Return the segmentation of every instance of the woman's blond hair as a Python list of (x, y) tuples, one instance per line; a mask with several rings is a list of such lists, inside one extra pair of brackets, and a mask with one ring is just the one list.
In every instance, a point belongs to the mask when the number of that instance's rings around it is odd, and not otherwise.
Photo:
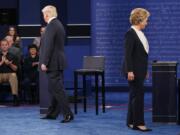
[(145, 10), (147, 9), (141, 8), (136, 8), (132, 10), (130, 16), (129, 21), (130, 19), (130, 23), (133, 25), (137, 25), (144, 21), (146, 18), (147, 20), (150, 15), (149, 11)]

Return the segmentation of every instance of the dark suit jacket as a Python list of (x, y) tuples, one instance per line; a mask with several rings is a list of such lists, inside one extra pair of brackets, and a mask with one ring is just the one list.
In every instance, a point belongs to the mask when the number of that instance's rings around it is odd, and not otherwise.
[(40, 54), (39, 59), (40, 65), (43, 64), (47, 65), (48, 71), (53, 71), (64, 70), (64, 69), (66, 66), (66, 61), (64, 52), (64, 48), (65, 34), (64, 28), (61, 22), (57, 19), (53, 19), (47, 26), (45, 31), (43, 35), (42, 36), (40, 50)]
[(134, 29), (133, 31), (132, 27), (131, 29), (129, 29), (125, 36), (125, 56), (123, 64), (123, 72), (125, 76), (127, 76), (127, 72), (131, 72), (131, 71), (135, 74), (135, 78), (137, 77), (143, 79), (145, 79), (145, 77), (147, 73), (148, 59), (148, 55), (145, 50), (142, 43), (141, 42), (136, 33)]

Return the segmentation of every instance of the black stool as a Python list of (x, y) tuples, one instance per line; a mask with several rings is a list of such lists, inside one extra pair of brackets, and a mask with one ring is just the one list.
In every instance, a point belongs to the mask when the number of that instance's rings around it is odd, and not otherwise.
[(180, 125), (180, 79), (178, 79), (178, 115), (177, 124)]
[(102, 103), (102, 108), (103, 114), (105, 111), (105, 87), (104, 70), (104, 57), (102, 56), (84, 56), (83, 61), (83, 69), (78, 69), (74, 71), (74, 110), (76, 115), (77, 113), (77, 106), (78, 92), (77, 87), (78, 89), (78, 75), (81, 75), (83, 78), (83, 98), (84, 112), (86, 112), (87, 97), (86, 92), (86, 76), (94, 76), (95, 78), (95, 101), (96, 111), (96, 115), (98, 115), (98, 96), (99, 88), (98, 84), (99, 80), (99, 76), (101, 76), (102, 81), (101, 83)]

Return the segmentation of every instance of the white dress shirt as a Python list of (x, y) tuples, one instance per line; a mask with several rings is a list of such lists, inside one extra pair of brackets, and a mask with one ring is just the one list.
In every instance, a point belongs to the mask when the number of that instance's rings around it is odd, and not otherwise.
[(133, 29), (134, 29), (138, 37), (143, 45), (144, 48), (147, 54), (149, 53), (149, 46), (148, 41), (146, 37), (142, 31), (140, 30), (139, 30), (133, 26), (130, 27)]

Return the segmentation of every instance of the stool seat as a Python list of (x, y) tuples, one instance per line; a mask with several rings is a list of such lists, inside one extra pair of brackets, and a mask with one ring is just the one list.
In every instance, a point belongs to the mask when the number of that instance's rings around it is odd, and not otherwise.
[(104, 56), (84, 56), (83, 62), (84, 64), (82, 69), (78, 69), (74, 71), (74, 110), (76, 115), (77, 113), (77, 106), (78, 90), (77, 92), (78, 84), (78, 75), (81, 75), (83, 78), (83, 90), (84, 112), (86, 112), (86, 104), (87, 102), (86, 97), (87, 99), (86, 90), (86, 76), (94, 76), (95, 78), (95, 101), (96, 111), (96, 115), (98, 115), (98, 99), (99, 85), (98, 87), (99, 81), (99, 76), (100, 76), (102, 80), (101, 82), (102, 88), (101, 86), (102, 102), (102, 108), (103, 114), (105, 111), (105, 89), (104, 72)]
[(78, 72), (78, 74), (82, 74), (80, 73), (85, 74), (89, 74), (102, 73), (104, 72), (104, 70), (92, 69), (78, 69), (73, 72)]

